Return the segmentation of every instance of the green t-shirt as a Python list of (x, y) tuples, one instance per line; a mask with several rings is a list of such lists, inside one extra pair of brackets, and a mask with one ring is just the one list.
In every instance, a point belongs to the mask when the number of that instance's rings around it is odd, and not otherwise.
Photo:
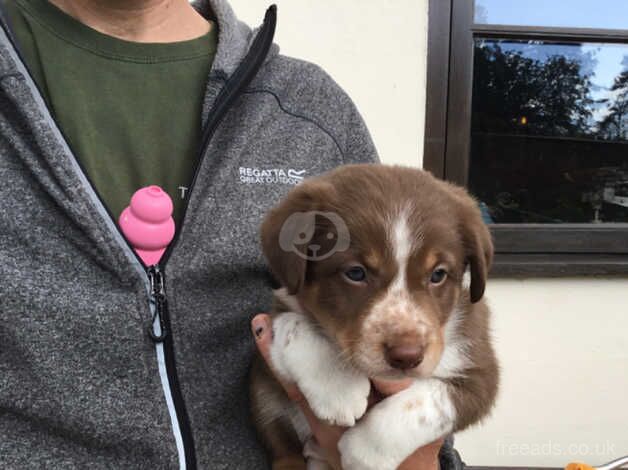
[(207, 77), (217, 46), (216, 25), (212, 24), (208, 34), (193, 40), (171, 43), (140, 43), (125, 41), (100, 33), (76, 20), (45, 0), (10, 0), (5, 2), (10, 22), (21, 52), (55, 119), (73, 151), (107, 207), (116, 219), (128, 204), (133, 193), (139, 188), (154, 184), (161, 186), (172, 198), (174, 205), (174, 218), (178, 226), (198, 155), (201, 136), (201, 112)]

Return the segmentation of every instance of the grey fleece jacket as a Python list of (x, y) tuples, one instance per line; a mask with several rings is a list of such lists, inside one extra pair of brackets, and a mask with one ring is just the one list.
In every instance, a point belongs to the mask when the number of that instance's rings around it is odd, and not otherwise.
[[(80, 469), (117, 468), (268, 469), (267, 457), (256, 438), (250, 421), (246, 378), (253, 347), (249, 331), (249, 317), (270, 307), (270, 284), (259, 246), (258, 227), (264, 213), (301, 179), (346, 163), (376, 161), (376, 152), (360, 116), (348, 96), (317, 66), (280, 55), (272, 40), (276, 10), (269, 8), (263, 26), (255, 31), (238, 21), (224, 0), (197, 3), (200, 13), (214, 18), (219, 28), (218, 51), (207, 80), (203, 117), (205, 130), (196, 173), (182, 225), (158, 269), (147, 270), (126, 242), (67, 145), (21, 59), (4, 20), (0, 32), (0, 469), (47, 468)], [(150, 339), (147, 329), (163, 339)]]

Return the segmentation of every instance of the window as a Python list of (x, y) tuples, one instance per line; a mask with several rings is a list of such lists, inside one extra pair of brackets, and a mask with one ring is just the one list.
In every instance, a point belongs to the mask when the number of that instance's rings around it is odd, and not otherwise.
[(628, 274), (628, 3), (624, 0), (571, 0), (567, 9), (564, 2), (501, 0), (431, 0), (429, 15), (427, 115), (424, 166), (438, 176), (466, 185), (480, 202), (485, 218), (493, 232), (497, 253), (494, 271), (501, 275), (538, 274), (543, 275)]

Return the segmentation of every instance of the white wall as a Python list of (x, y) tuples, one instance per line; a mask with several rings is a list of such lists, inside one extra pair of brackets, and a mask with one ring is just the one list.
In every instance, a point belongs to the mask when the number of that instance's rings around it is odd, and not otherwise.
[(628, 279), (567, 279), (491, 280), (487, 295), (494, 313), (493, 320), (496, 349), (502, 364), (502, 385), (495, 413), (482, 427), (470, 429), (457, 437), (457, 447), (469, 463), (489, 465), (562, 466), (573, 460), (595, 464), (604, 462), (628, 453)]
[[(628, 453), (628, 279), (561, 279), (491, 280), (487, 294), (494, 311), (494, 335), (503, 370), (502, 388), (494, 414), (483, 426), (474, 428), (457, 436), (457, 446), (467, 463), (476, 465), (563, 466), (574, 459), (597, 464)], [(284, 53), (319, 63), (347, 90), (359, 107), (370, 129), (384, 162), (420, 165), (422, 155), (425, 97), (427, 0), (278, 0), (279, 18), (276, 38)], [(235, 11), (245, 21), (257, 25), (263, 16), (268, 0), (231, 0)]]
[(278, 5), (278, 21), (276, 40), (283, 54), (297, 57), (322, 65), (350, 95), (357, 105), (369, 126), (380, 155), (389, 162), (419, 166), (421, 160), (424, 123), (427, 0), (397, 0), (391, 1), (355, 0), (231, 0), (231, 4), (239, 18), (256, 27), (262, 20), (266, 8), (272, 1)]

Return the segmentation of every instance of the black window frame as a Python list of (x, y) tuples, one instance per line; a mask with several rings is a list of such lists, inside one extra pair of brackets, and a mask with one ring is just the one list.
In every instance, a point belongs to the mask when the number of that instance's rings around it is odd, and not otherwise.
[[(470, 150), (471, 110), (474, 37), (521, 40), (556, 40), (572, 42), (628, 43), (628, 30), (611, 30), (587, 28), (558, 28), (481, 24), (474, 24), (474, 0), (429, 0), (426, 117), (423, 167), (437, 176), (462, 185), (467, 185)], [(490, 226), (495, 243), (496, 255), (492, 274), (499, 276), (529, 276), (628, 275), (628, 224), (612, 224), (606, 225), (565, 223), (561, 224), (494, 224)]]

